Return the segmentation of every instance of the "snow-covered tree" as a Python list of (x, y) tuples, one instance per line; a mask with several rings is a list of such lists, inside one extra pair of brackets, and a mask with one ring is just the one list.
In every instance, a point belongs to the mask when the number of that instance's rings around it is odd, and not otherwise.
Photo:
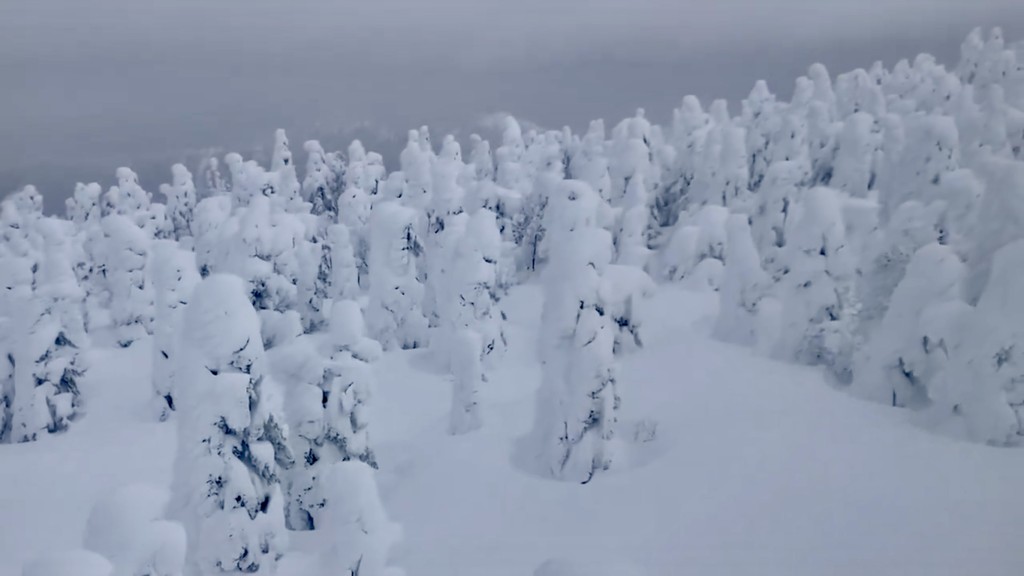
[(858, 279), (858, 292), (860, 304), (859, 321), (865, 329), (869, 329), (882, 318), (897, 285), (903, 277), (908, 263), (913, 255), (919, 248), (941, 239), (941, 218), (944, 204), (936, 202), (926, 206), (917, 201), (908, 201), (899, 207), (890, 217), (888, 223), (865, 240), (864, 254), (860, 258), (861, 273)]
[[(251, 199), (245, 208), (238, 211), (222, 229), (223, 254), (216, 270), (235, 274), (247, 280), (250, 286), (250, 297), (256, 309), (284, 313), (288, 311), (297, 311), (299, 277), (310, 267), (303, 267), (303, 260), (310, 260), (310, 253), (316, 250), (306, 241), (307, 225), (299, 216), (285, 212), (273, 198), (261, 195)], [(319, 260), (314, 258), (310, 261), (319, 265)], [(315, 274), (316, 268), (312, 266), (311, 271)]]
[(404, 205), (421, 210), (425, 210), (429, 204), (432, 193), (432, 176), (431, 171), (433, 155), (429, 148), (429, 137), (416, 130), (409, 130), (407, 144), (400, 155), (400, 163), (402, 179), (402, 187), (401, 198)]
[(689, 94), (683, 99), (680, 108), (673, 110), (672, 128), (670, 142), (675, 154), (675, 160), (669, 170), (669, 182), (655, 201), (657, 211), (661, 215), (656, 219), (662, 227), (675, 225), (679, 214), (687, 209), (697, 194), (691, 194), (690, 188), (696, 177), (706, 138), (712, 124), (711, 117), (704, 111), (698, 98)]
[(748, 159), (749, 180), (751, 188), (757, 189), (763, 180), (771, 163), (772, 141), (779, 136), (781, 120), (775, 95), (771, 93), (765, 80), (758, 80), (746, 99), (742, 101), (742, 111), (740, 119), (746, 130), (745, 148)]
[(228, 183), (224, 178), (220, 170), (220, 162), (216, 156), (210, 155), (201, 162), (197, 171), (200, 177), (199, 182), (202, 192), (205, 197), (226, 193), (229, 189)]
[(311, 576), (332, 576), (340, 573), (364, 576), (404, 576), (405, 571), (388, 565), (389, 550), (402, 538), (401, 526), (390, 520), (381, 502), (373, 469), (360, 461), (338, 462), (328, 469), (320, 487), (320, 493), (325, 505), (317, 520), (318, 530), (322, 535), (318, 540), (318, 550), (322, 550), (313, 569), (302, 573)]
[(616, 357), (643, 348), (645, 339), (643, 335), (645, 320), (642, 314), (641, 302), (652, 296), (655, 290), (655, 284), (652, 278), (642, 269), (634, 266), (618, 265), (613, 264), (606, 267), (603, 276), (600, 290), (606, 314), (611, 318), (616, 328), (613, 349)]
[[(699, 281), (709, 280), (714, 288), (719, 285), (719, 274), (710, 270), (705, 262), (717, 262), (712, 267), (719, 272), (725, 257), (726, 236), (726, 223), (730, 212), (724, 207), (716, 205), (703, 205), (692, 217), (682, 218), (677, 222), (669, 239), (659, 257), (660, 274), (663, 278), (676, 281), (693, 276)], [(711, 277), (703, 278), (703, 274), (711, 272)], [(700, 266), (706, 270), (697, 270)]]
[(213, 274), (198, 284), (186, 309), (179, 339), (177, 379), (179, 429), (171, 509), (185, 527), (188, 538), (186, 574), (274, 574), (274, 567), (287, 548), (283, 498), (280, 485), (281, 471), (294, 463), (287, 442), (288, 431), (280, 412), (281, 399), (274, 380), (266, 373), (259, 318), (249, 301), (246, 282), (233, 276)]
[(170, 185), (165, 184), (160, 186), (160, 191), (166, 198), (166, 213), (173, 231), (173, 237), (179, 241), (193, 236), (192, 225), (197, 200), (196, 191), (192, 175), (183, 164), (174, 164), (172, 168), (172, 181)]
[(932, 397), (943, 427), (953, 429), (972, 440), (999, 445), (1020, 444), (1024, 435), (1024, 428), (1021, 424), (1024, 413), (1024, 365), (1018, 352), (1024, 344), (1021, 328), (1024, 315), (1018, 296), (1024, 287), (1024, 241), (1017, 240), (1001, 248), (993, 258), (990, 279), (974, 310), (964, 311), (950, 321), (959, 322), (951, 331), (956, 341), (947, 347), (950, 359), (933, 388)]
[(192, 291), (201, 279), (195, 264), (194, 253), (180, 249), (175, 241), (168, 240), (158, 240), (153, 243), (150, 259), (154, 297), (154, 310), (152, 356), (152, 378), (158, 417), (164, 421), (175, 409), (174, 394), (174, 371), (177, 365), (177, 341), (183, 309), (188, 302)]
[(622, 265), (635, 266), (642, 269), (646, 268), (650, 252), (647, 243), (647, 232), (649, 224), (649, 209), (647, 200), (648, 194), (643, 174), (637, 172), (628, 181), (622, 203), (622, 210), (615, 240), (615, 245), (617, 257), (616, 262)]
[(443, 298), (439, 309), (441, 318), (440, 335), (433, 344), (444, 365), (450, 368), (454, 384), (450, 431), (456, 434), (470, 432), (481, 425), (476, 398), (478, 388), (486, 378), (484, 371), (504, 351), (505, 341), (503, 325), (504, 315), (497, 307), (499, 292), (497, 283), (501, 241), (493, 213), (486, 209), (479, 209), (471, 216), (462, 218), (457, 231), (459, 235), (451, 255), (452, 263), (439, 292)]
[(452, 335), (446, 347), (450, 353), (449, 359), (453, 384), (452, 406), (450, 411), (449, 430), (450, 434), (464, 434), (480, 428), (482, 424), (478, 399), (479, 389), (484, 380), (480, 351), (484, 347), (479, 333), (470, 329), (460, 329)]
[(277, 363), (287, 367), (287, 376), (291, 381), (300, 383), (291, 388), (289, 402), (294, 451), (300, 455), (299, 463), (289, 474), (287, 507), (289, 527), (296, 530), (321, 529), (316, 521), (325, 505), (320, 489), (326, 473), (334, 463), (356, 459), (376, 468), (376, 460), (368, 438), (368, 420), (367, 407), (374, 384), (373, 370), (370, 364), (381, 357), (380, 343), (366, 337), (361, 311), (355, 301), (343, 300), (334, 303), (331, 308), (331, 320), (323, 351), (319, 351), (300, 340), (278, 354), (285, 357)]
[(782, 161), (771, 164), (759, 190), (759, 205), (752, 220), (752, 233), (765, 269), (777, 280), (786, 273), (783, 253), (787, 243), (786, 230), (793, 226), (789, 221), (792, 211), (801, 198), (806, 175), (799, 163), (792, 161)]
[(873, 163), (876, 150), (880, 144), (880, 137), (875, 131), (874, 118), (865, 112), (857, 112), (845, 119), (838, 137), (832, 175), (828, 185), (855, 197), (865, 197), (874, 186), (875, 178)]
[(335, 301), (356, 298), (359, 293), (359, 270), (348, 228), (339, 224), (328, 227), (325, 245), (329, 251), (330, 267), (329, 281), (327, 283), (327, 297)]
[(450, 134), (444, 140), (441, 152), (433, 164), (432, 173), (432, 195), (427, 211), (426, 232), (424, 236), (425, 283), (423, 311), (432, 326), (438, 326), (442, 320), (440, 310), (445, 304), (438, 301), (445, 298), (444, 286), (448, 281), (455, 246), (462, 234), (466, 218), (464, 211), (465, 192), (459, 183), (459, 177), (465, 169), (458, 144)]
[(587, 132), (582, 139), (579, 149), (571, 158), (569, 166), (573, 179), (581, 180), (589, 185), (606, 201), (610, 201), (612, 184), (609, 172), (609, 162), (605, 148), (605, 126), (602, 120), (594, 120), (590, 124)]
[(126, 217), (150, 237), (167, 238), (173, 234), (173, 228), (166, 212), (166, 206), (159, 204), (153, 204), (151, 194), (142, 188), (137, 174), (127, 167), (121, 167), (116, 170), (117, 185), (110, 188), (104, 197), (103, 202), (105, 215), (116, 214)]
[(147, 334), (151, 327), (153, 310), (152, 287), (147, 279), (146, 270), (151, 241), (151, 237), (127, 217), (117, 214), (110, 214), (101, 220), (104, 233), (103, 272), (110, 296), (111, 308), (111, 318), (117, 341), (123, 348)]
[(338, 199), (337, 199), (339, 184), (336, 174), (330, 168), (327, 155), (319, 142), (315, 140), (310, 140), (303, 145), (307, 155), (307, 162), (302, 187), (303, 197), (312, 204), (312, 214), (326, 214), (331, 221), (336, 220), (338, 212)]
[(232, 205), (232, 198), (227, 193), (205, 198), (196, 205), (193, 229), (194, 240), (193, 245), (196, 261), (200, 274), (204, 277), (216, 271), (221, 257), (220, 253), (224, 248), (222, 240), (222, 228), (228, 221), (231, 215)]
[(423, 286), (417, 277), (417, 261), (420, 256), (422, 249), (415, 227), (416, 211), (392, 201), (379, 204), (373, 210), (370, 223), (369, 284), (369, 300), (366, 316), (366, 320), (370, 335), (378, 340), (385, 349), (400, 348), (416, 348), (427, 344), (427, 320), (422, 311)]
[(976, 302), (990, 280), (993, 254), (1003, 246), (1024, 237), (1024, 197), (1020, 194), (1024, 181), (1024, 162), (993, 159), (980, 164), (978, 173), (984, 184), (984, 193), (980, 200), (967, 245), (968, 278), (966, 288), (968, 302)]
[(73, 196), (65, 201), (67, 219), (79, 225), (89, 222), (98, 222), (101, 215), (100, 210), (100, 198), (102, 190), (98, 183), (85, 184), (77, 182)]
[(537, 396), (537, 410), (531, 435), (541, 472), (556, 478), (586, 483), (598, 472), (612, 466), (616, 450), (615, 428), (620, 400), (616, 390), (617, 366), (614, 357), (615, 330), (602, 302), (600, 291), (602, 276), (612, 257), (611, 234), (597, 226), (600, 197), (583, 183), (568, 183), (561, 187), (548, 214), (548, 229), (552, 235), (552, 260), (545, 272), (545, 295), (542, 324), (545, 330), (539, 341), (543, 366), (543, 380)]
[(756, 344), (756, 319), (760, 302), (768, 290), (770, 280), (761, 268), (760, 258), (752, 238), (747, 216), (735, 214), (730, 216), (726, 225), (727, 237), (724, 274), (720, 291), (719, 311), (714, 329), (714, 336), (721, 340), (748, 346)]
[(74, 238), (71, 243), (72, 255), (72, 263), (79, 285), (85, 292), (86, 301), (83, 318), (88, 331), (103, 323), (102, 319), (107, 313), (105, 303), (107, 295), (103, 281), (102, 272), (103, 231), (101, 225), (100, 199), (101, 189), (97, 183), (85, 184), (77, 183), (74, 196), (66, 201), (67, 219), (75, 224)]
[(501, 253), (501, 239), (492, 213), (484, 208), (471, 215), (467, 220), (462, 237), (456, 245), (451, 281), (447, 289), (452, 308), (446, 313), (455, 331), (466, 328), (471, 329), (478, 333), (481, 339), (480, 355), (486, 366), (492, 366), (494, 360), (502, 355), (506, 344), (503, 323), (505, 314), (497, 307), (500, 296), (498, 284), (498, 264)]
[(48, 219), (40, 222), (46, 244), (45, 251), (34, 280), (35, 287), (30, 301), (19, 302), (24, 308), (19, 314), (24, 337), (14, 357), (15, 370), (11, 438), (17, 442), (34, 441), (42, 434), (64, 431), (80, 412), (82, 401), (78, 385), (86, 367), (81, 354), (90, 344), (82, 319), (83, 293), (73, 272), (69, 255), (68, 234), (63, 221)]
[(853, 351), (856, 314), (858, 306), (853, 289), (853, 267), (847, 246), (840, 195), (832, 189), (819, 187), (807, 191), (800, 205), (800, 214), (789, 234), (787, 258), (790, 271), (785, 280), (782, 294), (783, 306), (783, 324), (776, 347), (776, 353), (779, 357), (807, 364), (824, 366), (841, 381), (848, 382), (851, 375), (851, 356)]
[(862, 397), (896, 406), (922, 407), (929, 401), (929, 389), (934, 378), (941, 372), (950, 352), (942, 343), (929, 338), (927, 318), (929, 311), (953, 302), (962, 302), (962, 286), (965, 275), (965, 266), (949, 247), (933, 243), (923, 247), (916, 252), (907, 267), (904, 277), (896, 288), (884, 317), (870, 340), (858, 356), (852, 384), (853, 391)]

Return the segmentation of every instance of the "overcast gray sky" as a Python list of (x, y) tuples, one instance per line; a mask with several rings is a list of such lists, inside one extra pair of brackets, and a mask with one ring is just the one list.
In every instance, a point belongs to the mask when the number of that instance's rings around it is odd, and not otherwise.
[(169, 178), (169, 165), (200, 148), (220, 147), (249, 153), (283, 126), (295, 142), (316, 136), (340, 148), (358, 123), (364, 127), (358, 135), (388, 148), (387, 137), (427, 122), (436, 132), (471, 131), (486, 114), (504, 110), (547, 126), (581, 126), (595, 116), (617, 121), (642, 105), (654, 119), (665, 119), (684, 94), (741, 99), (759, 77), (767, 79), (773, 90), (788, 96), (795, 77), (814, 61), (824, 62), (834, 74), (883, 59), (888, 65), (926, 50), (952, 65), (962, 38), (974, 25), (1002, 25), (1009, 40), (1024, 37), (1024, 2), (997, 0), (290, 0), (0, 0), (0, 195), (29, 182), (39, 184), (51, 208), (60, 204), (77, 180), (97, 180), (108, 187), (118, 165), (133, 165), (149, 188)]

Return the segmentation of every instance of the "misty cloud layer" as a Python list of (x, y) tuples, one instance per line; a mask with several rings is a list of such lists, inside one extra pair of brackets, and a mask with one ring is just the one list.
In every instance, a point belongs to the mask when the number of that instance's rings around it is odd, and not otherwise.
[(7, 0), (0, 5), (0, 194), (30, 182), (38, 184), (54, 209), (77, 180), (97, 180), (109, 186), (116, 165), (132, 165), (150, 189), (169, 177), (168, 166), (207, 146), (249, 153), (282, 126), (296, 142), (315, 136), (338, 148), (353, 134), (388, 148), (410, 127), (429, 123), (436, 132), (477, 130), (480, 119), (493, 112), (508, 111), (546, 126), (580, 126), (593, 117), (619, 119), (642, 105), (655, 120), (664, 120), (684, 94), (740, 99), (759, 77), (784, 96), (809, 63), (821, 60), (834, 74), (882, 59), (888, 64), (926, 50), (948, 63), (955, 60), (962, 37), (975, 25), (1002, 25), (1011, 40), (1024, 34), (1024, 7), (1010, 1), (700, 0), (381, 0), (356, 2), (303, 0)]

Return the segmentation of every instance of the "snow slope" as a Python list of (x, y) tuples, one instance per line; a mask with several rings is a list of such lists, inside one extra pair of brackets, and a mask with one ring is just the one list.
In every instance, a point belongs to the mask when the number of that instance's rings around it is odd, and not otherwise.
[[(817, 371), (755, 357), (751, 351), (713, 341), (707, 336), (715, 313), (715, 296), (664, 286), (647, 306), (647, 348), (625, 360), (618, 388), (623, 399), (623, 436), (628, 438), (640, 418), (657, 421), (656, 440), (630, 445), (631, 460), (583, 486), (534, 477), (516, 466), (517, 441), (529, 428), (540, 370), (534, 358), (540, 291), (535, 285), (516, 288), (504, 304), (510, 318), (510, 348), (501, 369), (481, 391), (483, 429), (461, 437), (447, 436), (450, 383), (430, 367), (425, 351), (390, 352), (380, 364), (370, 429), (380, 464), (379, 483), (390, 516), (404, 525), (405, 540), (395, 549), (395, 562), (413, 576), (529, 575), (549, 558), (565, 558), (588, 574), (636, 572), (651, 575), (1004, 575), (1024, 573), (1024, 497), (1024, 460), (1017, 451), (956, 442), (914, 428), (903, 411), (861, 402), (826, 385)], [(0, 575), (17, 574), (22, 563), (45, 551), (78, 547), (88, 510), (96, 498), (117, 485), (139, 482), (168, 483), (175, 445), (173, 424), (150, 423), (147, 341), (129, 348), (97, 350), (84, 393), (90, 401), (87, 416), (68, 433), (33, 444), (0, 446)]]

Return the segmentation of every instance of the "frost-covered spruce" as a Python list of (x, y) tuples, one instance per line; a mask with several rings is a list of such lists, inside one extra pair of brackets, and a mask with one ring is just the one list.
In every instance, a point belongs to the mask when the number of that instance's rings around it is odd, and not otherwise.
[(46, 244), (45, 253), (36, 273), (31, 301), (19, 302), (24, 307), (18, 315), (25, 335), (14, 357), (15, 384), (10, 437), (15, 442), (35, 441), (43, 434), (64, 431), (80, 413), (82, 403), (78, 385), (85, 369), (81, 353), (89, 344), (82, 319), (83, 293), (78, 284), (70, 262), (66, 222), (47, 218), (39, 222)]
[(450, 353), (449, 359), (453, 386), (452, 403), (450, 411), (449, 432), (456, 435), (471, 432), (480, 428), (482, 424), (478, 399), (479, 389), (483, 382), (484, 376), (480, 354), (482, 347), (482, 340), (479, 333), (471, 329), (461, 329), (451, 335), (447, 348)]
[(172, 181), (170, 185), (166, 184), (160, 185), (160, 191), (166, 198), (166, 214), (173, 231), (173, 238), (179, 240), (193, 237), (192, 226), (197, 199), (196, 190), (193, 180), (192, 175), (184, 165), (175, 163), (172, 167)]
[[(29, 298), (26, 294), (19, 298), (15, 298), (15, 284), (12, 274), (0, 281), (0, 288), (4, 291), (0, 298), (0, 443), (7, 442), (10, 434), (10, 427), (13, 421), (14, 398), (15, 392), (15, 355), (17, 351), (16, 343), (10, 335), (17, 332), (17, 327), (11, 309)], [(14, 271), (11, 261), (0, 256), (0, 265), (4, 266), (4, 270)], [(28, 289), (23, 287), (21, 291), (26, 293)], [(30, 269), (26, 266), (26, 271), (31, 275)]]
[(698, 164), (690, 190), (693, 197), (691, 203), (699, 206), (708, 204), (720, 206), (728, 206), (735, 209), (744, 209), (748, 200), (749, 171), (744, 130), (730, 119), (726, 101), (717, 99), (711, 106), (712, 127), (709, 131), (701, 152), (701, 160)]
[(874, 157), (881, 140), (876, 128), (874, 118), (869, 114), (859, 111), (845, 119), (838, 137), (837, 146), (832, 175), (829, 185), (854, 197), (865, 197), (875, 184)]
[(319, 490), (325, 506), (319, 522), (321, 537), (317, 539), (319, 554), (315, 569), (302, 573), (311, 576), (333, 576), (339, 573), (363, 576), (404, 576), (405, 571), (388, 565), (389, 550), (402, 538), (402, 527), (389, 519), (380, 499), (373, 469), (360, 461), (338, 462), (327, 469)]
[(645, 319), (641, 316), (640, 303), (653, 295), (655, 288), (654, 280), (642, 269), (632, 266), (608, 265), (602, 277), (601, 294), (606, 313), (612, 320), (616, 328), (613, 349), (616, 356), (627, 354), (644, 346), (643, 328)]
[(170, 237), (173, 233), (172, 225), (168, 218), (165, 205), (159, 204), (153, 204), (151, 194), (143, 189), (139, 183), (138, 175), (127, 167), (121, 167), (116, 170), (117, 185), (110, 188), (104, 197), (103, 204), (104, 208), (103, 215), (117, 214), (127, 217), (149, 237), (165, 238)]
[(420, 210), (425, 210), (429, 206), (432, 195), (433, 183), (431, 171), (434, 156), (429, 146), (429, 135), (422, 133), (422, 130), (409, 130), (407, 143), (400, 155), (400, 164), (402, 179), (402, 185), (401, 198), (404, 205)]
[(611, 260), (612, 250), (610, 233), (596, 226), (600, 200), (585, 184), (572, 182), (562, 187), (553, 201), (548, 227), (552, 234), (552, 260), (545, 272), (545, 297), (542, 315), (545, 330), (539, 342), (543, 364), (543, 380), (537, 396), (537, 410), (531, 435), (540, 471), (555, 478), (586, 483), (598, 472), (611, 466), (615, 456), (615, 426), (620, 401), (616, 389), (617, 365), (614, 358), (615, 330), (600, 295), (602, 275)]
[(984, 183), (984, 192), (980, 200), (966, 249), (969, 272), (966, 287), (968, 302), (977, 302), (990, 280), (994, 252), (1011, 242), (1024, 238), (1024, 198), (1019, 192), (1024, 184), (1024, 162), (998, 159), (991, 159), (980, 165), (977, 173)]
[(289, 474), (288, 491), (288, 515), (289, 527), (296, 530), (320, 529), (319, 521), (325, 505), (320, 489), (324, 476), (333, 464), (341, 461), (358, 460), (376, 468), (376, 460), (368, 438), (367, 404), (371, 397), (374, 381), (371, 363), (379, 359), (382, 350), (377, 342), (366, 337), (361, 311), (354, 301), (343, 300), (332, 304), (330, 328), (325, 337), (325, 350), (318, 352), (301, 340), (279, 353), (288, 355), (289, 379), (300, 383), (290, 391), (289, 407), (295, 452), (300, 455), (299, 462)]
[(506, 344), (504, 329), (504, 314), (498, 307), (500, 296), (498, 280), (502, 244), (493, 213), (485, 209), (480, 209), (472, 214), (466, 221), (462, 238), (458, 241), (454, 254), (454, 262), (448, 296), (452, 306), (448, 316), (454, 331), (468, 327), (477, 332), (481, 339), (480, 355), (486, 366), (493, 366), (494, 361), (503, 354)]
[(497, 307), (499, 295), (497, 284), (498, 260), (500, 256), (501, 240), (493, 215), (489, 210), (480, 209), (462, 223), (463, 230), (456, 246), (450, 277), (445, 284), (445, 305), (441, 309), (443, 326), (435, 344), (445, 356), (442, 360), (450, 368), (453, 380), (453, 398), (449, 430), (456, 435), (477, 429), (481, 425), (476, 397), (480, 385), (485, 381), (484, 364), (491, 366), (504, 350), (506, 344), (503, 327), (504, 315)]
[(169, 240), (157, 240), (152, 244), (151, 263), (154, 300), (154, 312), (152, 354), (152, 378), (155, 397), (154, 402), (159, 419), (163, 421), (175, 410), (174, 371), (177, 365), (177, 344), (182, 312), (200, 278), (195, 262), (194, 253), (180, 249), (176, 242)]
[(462, 160), (459, 145), (449, 134), (444, 140), (441, 152), (432, 166), (432, 196), (426, 212), (427, 222), (424, 238), (425, 274), (423, 310), (433, 328), (441, 324), (441, 309), (445, 305), (439, 301), (445, 297), (444, 286), (448, 281), (455, 246), (462, 233), (465, 219), (464, 212), (465, 192), (459, 181), (459, 176), (467, 169)]
[(836, 191), (820, 187), (809, 190), (800, 205), (801, 213), (789, 234), (787, 257), (790, 270), (782, 287), (783, 321), (775, 351), (778, 357), (811, 365), (822, 365), (841, 381), (849, 383), (857, 308), (853, 290), (853, 269), (845, 235), (840, 196)]
[(73, 196), (65, 201), (67, 219), (81, 226), (87, 222), (98, 222), (101, 216), (100, 209), (100, 198), (102, 190), (98, 183), (85, 184), (77, 182)]
[(965, 266), (949, 247), (933, 243), (923, 247), (916, 252), (906, 269), (906, 273), (894, 292), (884, 317), (868, 343), (857, 357), (851, 389), (858, 395), (876, 402), (897, 406), (920, 407), (928, 404), (930, 383), (942, 369), (950, 351), (928, 336), (927, 316), (929, 311), (952, 302), (962, 302), (962, 285), (966, 273)]
[(649, 219), (649, 211), (647, 199), (648, 194), (643, 173), (637, 172), (627, 182), (624, 196), (622, 200), (622, 210), (615, 242), (617, 258), (616, 263), (645, 269), (649, 257), (650, 251), (647, 245), (647, 235)]
[(112, 214), (103, 218), (102, 227), (104, 232), (103, 271), (110, 297), (112, 325), (119, 345), (126, 347), (136, 340), (146, 335), (151, 328), (153, 309), (152, 288), (146, 278), (146, 268), (152, 238), (125, 215)]
[(585, 182), (606, 201), (610, 201), (612, 184), (609, 172), (609, 161), (605, 149), (605, 126), (603, 120), (594, 120), (590, 124), (587, 132), (582, 139), (579, 149), (572, 155), (569, 165), (573, 178)]
[(775, 96), (770, 91), (765, 80), (758, 80), (755, 84), (747, 98), (741, 102), (742, 110), (740, 119), (746, 130), (745, 148), (747, 153), (751, 188), (756, 190), (761, 184), (772, 161), (771, 152), (773, 139), (779, 137), (779, 130), (781, 121)]
[(196, 262), (201, 276), (205, 277), (216, 271), (221, 259), (221, 252), (224, 248), (222, 240), (222, 228), (228, 221), (231, 215), (232, 205), (232, 197), (225, 193), (203, 199), (197, 204), (193, 229), (194, 240), (193, 247), (196, 257)]
[[(631, 207), (636, 204), (637, 199), (642, 197), (646, 204), (648, 192), (646, 185), (654, 181), (656, 174), (651, 162), (651, 152), (649, 144), (651, 125), (646, 119), (643, 109), (638, 109), (635, 116), (624, 120), (614, 127), (609, 151), (608, 168), (611, 182), (610, 201), (613, 206)], [(634, 190), (632, 198), (626, 199), (630, 182), (639, 175), (645, 187), (641, 194)]]
[[(0, 359), (0, 442), (10, 441), (18, 373), (15, 369), (16, 361), (25, 355), (24, 351), (28, 339), (17, 336), (27, 334), (36, 318), (32, 315), (34, 272), (38, 268), (43, 241), (40, 231), (42, 198), (34, 188), (26, 188), (5, 198), (0, 204), (0, 266), (4, 273), (0, 275)], [(24, 372), (31, 363), (31, 359), (22, 359)]]
[(724, 273), (720, 290), (719, 310), (713, 333), (715, 337), (721, 340), (747, 346), (756, 344), (756, 320), (759, 305), (770, 285), (770, 280), (761, 267), (760, 258), (752, 238), (747, 215), (735, 214), (730, 216), (726, 224), (727, 236)]
[(177, 378), (179, 432), (171, 508), (185, 527), (189, 542), (185, 572), (189, 574), (271, 574), (288, 545), (280, 480), (282, 470), (294, 464), (287, 442), (287, 429), (280, 414), (280, 399), (276, 384), (266, 373), (259, 318), (248, 299), (245, 281), (233, 276), (214, 274), (199, 283), (185, 312), (179, 340)]
[(758, 192), (759, 206), (752, 220), (751, 230), (764, 268), (776, 281), (786, 274), (784, 253), (787, 242), (786, 230), (793, 225), (789, 222), (793, 208), (800, 200), (807, 175), (800, 164), (794, 161), (774, 162), (769, 168)]
[(872, 328), (884, 315), (896, 287), (905, 274), (906, 267), (916, 251), (927, 244), (939, 241), (942, 235), (944, 203), (936, 202), (926, 205), (917, 201), (907, 201), (891, 215), (887, 224), (865, 240), (864, 253), (860, 256), (861, 266), (857, 289), (860, 302), (859, 322), (866, 331)]
[(711, 205), (702, 205), (692, 217), (681, 217), (674, 228), (669, 240), (663, 248), (659, 257), (660, 274), (666, 279), (677, 281), (688, 278), (697, 286), (718, 288), (722, 266), (725, 256), (726, 237), (725, 224), (729, 216), (729, 210), (723, 206)]
[(703, 149), (707, 135), (711, 127), (711, 117), (703, 109), (697, 97), (690, 95), (683, 98), (681, 106), (673, 111), (670, 143), (675, 153), (675, 160), (669, 168), (669, 179), (661, 194), (655, 200), (656, 207), (662, 215), (658, 220), (662, 226), (674, 226), (680, 214), (686, 210), (696, 195), (691, 193), (690, 187), (694, 182), (698, 169), (698, 164), (703, 155)]
[(935, 114), (893, 118), (890, 114), (883, 136), (883, 146), (887, 146), (883, 163), (879, 170), (878, 188), (886, 192), (880, 195), (882, 218), (883, 223), (900, 205), (909, 200), (926, 201), (944, 175), (957, 169), (960, 161), (958, 132), (955, 123), (951, 117)]
[[(320, 260), (311, 256), (314, 248), (307, 240), (307, 224), (300, 215), (286, 212), (284, 200), (278, 197), (260, 195), (250, 199), (248, 205), (233, 216), (222, 228), (224, 251), (217, 269), (238, 275), (248, 282), (251, 302), (257, 310), (267, 311), (267, 315), (299, 314), (299, 286), (301, 279), (313, 283), (304, 273), (315, 275)], [(265, 345), (272, 346), (275, 340), (269, 330), (264, 333)]]
[(384, 202), (375, 207), (370, 220), (369, 287), (369, 300), (366, 315), (366, 322), (370, 335), (379, 341), (385, 349), (423, 347), (427, 340), (427, 320), (422, 311), (423, 286), (417, 277), (417, 262), (422, 250), (416, 230), (416, 211), (394, 202)]
[(306, 332), (316, 331), (326, 324), (329, 305), (329, 301), (357, 298), (359, 294), (359, 274), (348, 229), (344, 224), (328, 224), (321, 237), (314, 237), (312, 242), (300, 244), (297, 248), (302, 273), (298, 283), (297, 296), (300, 302), (300, 310)]
[(88, 332), (102, 322), (101, 318), (105, 316), (109, 307), (106, 303), (107, 292), (103, 282), (102, 269), (103, 234), (99, 201), (101, 193), (100, 185), (93, 183), (89, 185), (78, 183), (75, 189), (74, 196), (66, 201), (67, 219), (75, 224), (75, 237), (72, 243), (72, 264), (80, 286), (85, 292), (86, 303), (83, 317)]
[(338, 216), (338, 200), (339, 184), (337, 176), (330, 168), (328, 157), (320, 143), (314, 139), (304, 143), (304, 148), (307, 153), (307, 162), (302, 187), (303, 197), (312, 204), (312, 213), (319, 215), (324, 214), (333, 222)]
[(950, 359), (931, 392), (940, 425), (972, 440), (999, 445), (1017, 445), (1024, 441), (1024, 385), (1024, 366), (1017, 352), (1024, 344), (1020, 328), (1024, 314), (1018, 298), (1024, 284), (1024, 240), (1019, 240), (1002, 247), (993, 257), (991, 277), (976, 307), (948, 316), (945, 321), (953, 323), (951, 332), (955, 341), (948, 346)]
[[(345, 225), (349, 231), (353, 254), (359, 273), (358, 279), (360, 286), (365, 286), (368, 281), (369, 235), (368, 225), (374, 198), (370, 193), (375, 191), (382, 174), (369, 173), (369, 167), (357, 162), (350, 157), (350, 162), (345, 174), (347, 184), (338, 199), (338, 222)], [(366, 156), (356, 140), (350, 148), (350, 155), (353, 150)], [(368, 190), (362, 186), (371, 186)], [(367, 172), (361, 176), (358, 174)]]
[(330, 267), (329, 279), (326, 284), (326, 296), (334, 301), (353, 299), (359, 296), (359, 267), (355, 256), (350, 233), (346, 226), (339, 224), (328, 227), (325, 245), (329, 251)]

